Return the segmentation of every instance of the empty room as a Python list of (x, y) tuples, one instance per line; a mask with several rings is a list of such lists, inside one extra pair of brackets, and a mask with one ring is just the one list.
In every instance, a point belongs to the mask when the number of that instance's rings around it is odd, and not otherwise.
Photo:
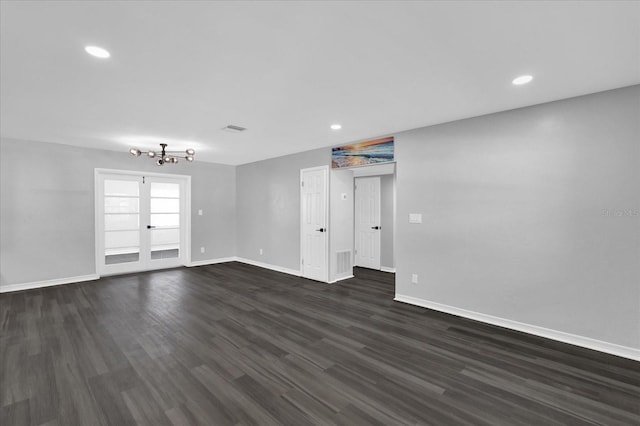
[(4, 426), (240, 425), (640, 425), (640, 1), (0, 1), (0, 424)]

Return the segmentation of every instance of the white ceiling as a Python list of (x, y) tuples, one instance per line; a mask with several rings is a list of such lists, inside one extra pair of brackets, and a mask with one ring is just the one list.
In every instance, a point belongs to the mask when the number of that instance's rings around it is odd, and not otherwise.
[[(72, 1), (1, 2), (1, 137), (71, 144), (126, 152), (131, 145), (147, 150), (166, 140), (171, 149), (195, 148), (196, 160), (232, 164), (240, 164), (301, 151), (385, 135), (403, 130), (640, 83), (640, 2), (403, 2), (399, 1), (317, 2), (221, 2), (151, 1), (126, 2)], [(112, 52), (109, 60), (99, 60), (84, 53), (85, 45), (102, 46)], [(518, 87), (511, 85), (512, 78), (525, 73), (534, 75), (533, 83)], [(239, 135), (219, 130), (229, 123), (249, 128)], [(334, 121), (344, 125), (340, 132), (328, 129)]]

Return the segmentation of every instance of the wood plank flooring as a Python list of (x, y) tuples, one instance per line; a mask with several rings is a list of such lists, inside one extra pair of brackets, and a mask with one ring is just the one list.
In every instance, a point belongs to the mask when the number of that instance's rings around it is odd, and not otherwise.
[(104, 278), (98, 281), (0, 295), (1, 365), (0, 424), (7, 425), (505, 425), (640, 425), (640, 363), (395, 302), (392, 274), (358, 269), (354, 279), (327, 285), (239, 263), (232, 263)]

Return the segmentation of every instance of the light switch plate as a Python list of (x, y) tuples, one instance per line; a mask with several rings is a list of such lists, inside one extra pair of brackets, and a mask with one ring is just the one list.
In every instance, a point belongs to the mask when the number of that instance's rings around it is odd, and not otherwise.
[(203, 210), (201, 209), (198, 210), (198, 215), (202, 216), (203, 214)]
[(422, 214), (420, 213), (410, 213), (409, 216), (409, 223), (422, 223)]

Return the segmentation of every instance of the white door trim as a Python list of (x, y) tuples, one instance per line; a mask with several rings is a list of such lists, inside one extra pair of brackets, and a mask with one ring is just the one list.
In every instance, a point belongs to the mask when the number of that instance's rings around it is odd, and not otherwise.
[(300, 171), (299, 189), (300, 199), (300, 256), (299, 260), (300, 270), (300, 275), (304, 277), (304, 269), (303, 260), (304, 254), (303, 203), (303, 188), (302, 184), (303, 180), (303, 175), (305, 172), (324, 171), (325, 180), (324, 187), (324, 192), (323, 196), (325, 201), (324, 206), (325, 212), (325, 218), (327, 225), (325, 251), (325, 264), (322, 282), (329, 282), (329, 249), (330, 245), (329, 236), (330, 223), (329, 212), (329, 166), (325, 165), (326, 166), (320, 166), (302, 169)]
[(104, 244), (104, 233), (100, 224), (102, 219), (103, 207), (104, 202), (101, 198), (102, 190), (99, 186), (99, 177), (102, 175), (117, 175), (143, 177), (157, 177), (184, 180), (185, 185), (184, 216), (184, 232), (181, 233), (181, 245), (184, 249), (180, 252), (180, 264), (187, 267), (191, 262), (191, 176), (175, 174), (151, 172), (145, 172), (115, 169), (94, 168), (94, 219), (95, 241), (95, 265), (96, 275), (101, 276), (101, 271), (99, 259), (102, 254), (102, 248)]

